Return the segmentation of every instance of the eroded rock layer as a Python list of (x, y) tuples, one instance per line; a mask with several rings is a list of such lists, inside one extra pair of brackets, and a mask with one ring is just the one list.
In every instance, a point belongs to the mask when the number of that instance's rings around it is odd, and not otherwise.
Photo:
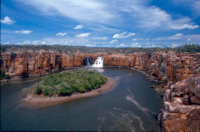
[(44, 74), (50, 72), (48, 71), (53, 71), (55, 70), (75, 67), (79, 67), (83, 65), (83, 59), (88, 56), (92, 56), (95, 59), (97, 55), (89, 55), (79, 53), (75, 54), (68, 54), (57, 52), (53, 52), (42, 51), (38, 52), (34, 52), (18, 53), (8, 53), (2, 54), (3, 64), (2, 62), (1, 69), (2, 71), (6, 71), (11, 77), (23, 76), (25, 75)]
[(199, 132), (200, 130), (200, 75), (196, 75), (192, 76), (187, 79), (170, 86), (168, 90), (167, 89), (164, 95), (164, 101), (165, 109), (160, 113), (159, 118), (160, 124), (163, 132), (164, 131), (172, 131), (176, 132), (181, 131)]

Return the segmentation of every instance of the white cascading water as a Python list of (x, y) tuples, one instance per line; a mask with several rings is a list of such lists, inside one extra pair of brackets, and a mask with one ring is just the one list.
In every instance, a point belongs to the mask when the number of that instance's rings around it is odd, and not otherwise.
[(103, 67), (104, 59), (103, 57), (97, 57), (96, 61), (95, 62), (92, 66), (93, 67)]

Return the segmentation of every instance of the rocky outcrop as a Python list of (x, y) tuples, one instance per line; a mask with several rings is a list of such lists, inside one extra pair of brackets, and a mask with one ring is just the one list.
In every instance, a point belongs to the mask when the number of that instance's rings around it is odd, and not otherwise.
[(161, 52), (155, 52), (151, 54), (137, 52), (137, 53), (130, 54), (128, 55), (120, 54), (108, 55), (104, 57), (104, 64), (107, 66), (112, 66), (129, 67), (137, 69), (144, 71), (149, 75), (154, 77), (155, 79), (164, 82), (162, 83), (173, 82), (177, 82), (185, 79), (194, 74), (198, 73), (200, 70), (200, 55), (196, 54), (183, 53), (177, 54), (176, 54), (172, 52), (167, 53)]
[(1, 70), (4, 71), (12, 77), (22, 76), (27, 75), (32, 75), (39, 74), (39, 75), (47, 73), (50, 71), (54, 71), (60, 69), (65, 69), (75, 67), (79, 67), (83, 65), (83, 61), (85, 57), (90, 56), (91, 56), (95, 59), (97, 55), (83, 54), (79, 53), (75, 54), (69, 54), (57, 52), (39, 51), (37, 52), (28, 52), (24, 53), (20, 52), (16, 53), (6, 53), (2, 54), (2, 58), (3, 62), (1, 66)]
[(21, 53), (23, 52), (13, 53), (6, 53), (2, 54), (3, 63), (0, 69), (8, 72), (12, 77), (19, 76), (26, 73), (31, 75), (34, 74), (43, 74), (49, 71), (53, 71), (59, 69), (63, 69), (67, 68), (78, 67), (84, 65), (83, 61), (87, 56), (91, 56), (94, 62), (97, 56), (104, 55), (104, 65), (109, 66), (128, 67), (137, 69), (146, 73), (150, 76), (154, 77), (154, 79), (158, 80), (165, 83), (170, 82), (175, 82), (180, 81), (187, 78), (200, 70), (200, 61), (199, 57), (200, 55), (196, 54), (192, 54), (184, 53), (176, 54), (172, 52), (168, 53), (160, 52), (154, 52), (150, 54), (140, 52), (136, 52), (131, 54), (126, 55), (122, 54), (118, 54), (108, 55), (104, 53), (88, 54), (78, 53), (74, 54), (57, 52), (51, 51), (40, 51), (36, 52), (29, 52)]
[(182, 81), (170, 86), (170, 88), (165, 92), (164, 97), (164, 101), (165, 109), (160, 113), (159, 118), (160, 124), (163, 132), (164, 131), (172, 131), (176, 132), (183, 131), (187, 131), (194, 132), (192, 131), (199, 132), (200, 130), (200, 74), (199, 74), (188, 78), (188, 79)]

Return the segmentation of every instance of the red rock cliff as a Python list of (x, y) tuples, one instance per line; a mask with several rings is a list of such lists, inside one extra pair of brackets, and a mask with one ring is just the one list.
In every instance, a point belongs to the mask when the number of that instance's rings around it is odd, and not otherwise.
[(172, 52), (170, 53), (159, 52), (155, 52), (150, 55), (146, 53), (135, 53), (127, 55), (120, 54), (108, 55), (104, 57), (104, 64), (107, 66), (115, 66), (130, 67), (145, 71), (150, 75), (155, 77), (157, 80), (166, 81), (170, 81), (175, 82), (180, 81), (187, 78), (192, 75), (198, 72), (200, 65), (200, 59), (198, 54), (194, 54), (184, 53), (176, 54)]
[(183, 81), (182, 81), (170, 86), (168, 90), (167, 89), (164, 95), (164, 101), (165, 109), (160, 113), (159, 118), (160, 123), (162, 130), (163, 131), (170, 132), (172, 131), (177, 132), (181, 131), (186, 132), (199, 132), (200, 130), (200, 74), (190, 77)]
[[(17, 53), (6, 53), (2, 54), (3, 63), (1, 67), (2, 72), (3, 70), (7, 72), (7, 74), (11, 75), (11, 77), (20, 76), (26, 73), (27, 74), (31, 75), (34, 74), (43, 74), (48, 72), (51, 71), (62, 68), (67, 68), (78, 67), (83, 65), (83, 59), (88, 56), (92, 56), (95, 60), (96, 59), (96, 55), (89, 55), (79, 53), (77, 54), (68, 54), (57, 52), (50, 52), (44, 51), (41, 51), (37, 52)], [(8, 69), (6, 68), (7, 66), (8, 68)]]

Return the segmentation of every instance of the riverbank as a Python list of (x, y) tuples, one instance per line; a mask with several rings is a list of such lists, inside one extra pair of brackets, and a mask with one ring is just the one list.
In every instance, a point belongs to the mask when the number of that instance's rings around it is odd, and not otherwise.
[(67, 102), (68, 102), (80, 99), (87, 98), (95, 96), (106, 93), (110, 91), (115, 87), (116, 81), (115, 79), (107, 77), (107, 82), (100, 87), (100, 88), (92, 90), (92, 91), (84, 93), (75, 93), (70, 96), (49, 97), (33, 94), (26, 95), (28, 96), (22, 100), (23, 105), (27, 107), (31, 107), (40, 108), (51, 106), (62, 103)]

